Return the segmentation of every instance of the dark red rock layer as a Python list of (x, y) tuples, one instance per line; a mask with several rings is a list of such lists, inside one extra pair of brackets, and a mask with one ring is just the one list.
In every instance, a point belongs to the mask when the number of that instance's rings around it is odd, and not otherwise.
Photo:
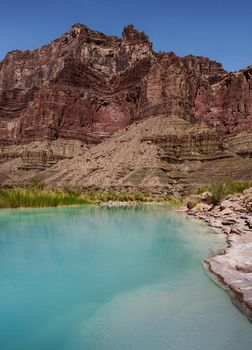
[(237, 133), (244, 130), (252, 129), (252, 67), (237, 73), (227, 73), (221, 65), (206, 58), (190, 56), (182, 58), (172, 53), (155, 53), (147, 36), (143, 33), (136, 31), (131, 25), (125, 28), (121, 39), (93, 31), (82, 25), (76, 24), (60, 38), (34, 51), (12, 51), (0, 64), (0, 143), (27, 142), (34, 140), (63, 138), (70, 139), (79, 139), (85, 142), (97, 143), (113, 133), (137, 120), (157, 115), (178, 116), (190, 121), (206, 121), (210, 126), (214, 126), (221, 133)]

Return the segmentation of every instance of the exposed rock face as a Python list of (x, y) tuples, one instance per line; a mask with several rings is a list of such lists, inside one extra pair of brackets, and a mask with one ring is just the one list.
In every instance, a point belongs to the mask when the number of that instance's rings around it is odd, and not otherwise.
[[(10, 181), (11, 172), (15, 172), (14, 180), (22, 181), (38, 171), (53, 167), (58, 161), (67, 157), (53, 146), (57, 141), (59, 145), (76, 140), (82, 145), (81, 153), (77, 152), (72, 156), (83, 155), (80, 161), (84, 162), (93, 155), (86, 149), (103, 141), (102, 145), (94, 149), (104, 160), (104, 164), (99, 173), (107, 174), (105, 161), (109, 163), (109, 157), (102, 150), (107, 148), (106, 140), (116, 132), (142, 120), (146, 120), (147, 128), (155, 128), (155, 124), (164, 127), (165, 132), (149, 133), (137, 126), (132, 132), (137, 132), (141, 129), (141, 138), (133, 138), (137, 154), (142, 145), (157, 150), (151, 155), (155, 171), (150, 170), (151, 163), (136, 163), (133, 155), (129, 167), (125, 166), (120, 171), (115, 168), (116, 178), (112, 181), (111, 175), (107, 175), (113, 186), (142, 186), (143, 180), (151, 186), (169, 186), (175, 183), (206, 182), (206, 169), (209, 178), (212, 182), (230, 174), (237, 178), (251, 178), (252, 134), (252, 67), (236, 73), (227, 73), (220, 64), (203, 57), (188, 56), (181, 58), (172, 53), (155, 53), (147, 36), (130, 25), (123, 30), (122, 39), (93, 31), (81, 24), (76, 24), (65, 34), (50, 44), (33, 51), (11, 51), (0, 64), (0, 144), (2, 148), (0, 154), (0, 183), (4, 184)], [(101, 175), (100, 180), (87, 172), (83, 179), (69, 182), (84, 186), (106, 184)], [(34, 141), (47, 145), (43, 150), (37, 145), (34, 149)], [(129, 174), (134, 167), (138, 169), (138, 175)], [(62, 173), (62, 182), (72, 177)], [(141, 175), (149, 169), (149, 180)], [(42, 175), (51, 184), (49, 173)], [(98, 167), (98, 161), (92, 160), (93, 168)], [(115, 149), (113, 154), (118, 158), (119, 150)]]
[(180, 118), (155, 116), (135, 123), (125, 129), (119, 131), (108, 139), (97, 145), (87, 148), (79, 142), (66, 153), (62, 150), (70, 147), (70, 141), (57, 140), (44, 143), (37, 141), (27, 145), (18, 146), (19, 156), (15, 158), (15, 145), (3, 147), (0, 157), (4, 162), (0, 167), (0, 178), (2, 185), (13, 186), (28, 184), (33, 176), (37, 176), (51, 187), (72, 187), (106, 189), (110, 188), (134, 191), (144, 191), (163, 194), (167, 192), (180, 194), (190, 190), (193, 185), (214, 181), (223, 181), (226, 175), (239, 179), (251, 179), (252, 169), (252, 163), (251, 158), (238, 156), (226, 143), (226, 139), (217, 135), (215, 131), (204, 124), (197, 123), (193, 124)]
[(251, 129), (252, 125), (252, 70), (250, 69), (236, 73), (228, 73), (224, 71), (220, 64), (210, 61), (206, 58), (190, 56), (179, 58), (174, 53), (161, 55), (156, 63), (152, 65), (151, 69), (146, 80), (145, 91), (142, 95), (141, 116), (160, 114), (173, 114), (184, 118), (191, 121), (205, 121), (211, 126), (215, 127), (219, 133), (237, 133), (243, 130)]
[(228, 246), (222, 254), (211, 257), (205, 261), (205, 265), (217, 282), (228, 291), (236, 305), (252, 320), (252, 188), (246, 190), (239, 196), (230, 196), (219, 205), (214, 207), (212, 206), (200, 205), (188, 211), (188, 213), (197, 217), (206, 222), (211, 226), (222, 229), (227, 236), (227, 242)]
[(145, 35), (134, 30), (133, 26), (129, 26), (124, 30), (122, 40), (115, 37), (107, 37), (101, 33), (95, 32), (82, 25), (76, 24), (70, 31), (48, 45), (34, 51), (15, 51), (8, 54), (0, 66), (0, 138), (2, 142), (27, 141), (62, 138), (83, 140), (87, 142), (98, 142), (115, 131), (129, 124), (133, 120), (139, 91), (137, 86), (147, 73), (154, 57), (149, 40)]
[(9, 53), (0, 65), (0, 137), (2, 142), (27, 141), (62, 138), (77, 139), (87, 142), (96, 142), (131, 123), (135, 120), (157, 115), (175, 115), (191, 121), (203, 120), (214, 126), (222, 133), (235, 133), (252, 127), (252, 67), (237, 73), (228, 73), (217, 63), (202, 57), (189, 56), (181, 58), (172, 53), (158, 54), (154, 52), (147, 36), (143, 33), (136, 31), (131, 25), (125, 28), (121, 39), (93, 31), (82, 25), (76, 24), (64, 35), (50, 44), (33, 51), (14, 51)]

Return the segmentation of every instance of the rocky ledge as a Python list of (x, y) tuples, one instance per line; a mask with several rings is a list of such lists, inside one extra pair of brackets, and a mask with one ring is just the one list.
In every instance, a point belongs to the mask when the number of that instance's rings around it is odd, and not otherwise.
[(192, 215), (204, 221), (211, 226), (220, 229), (226, 234), (227, 248), (222, 252), (205, 260), (203, 264), (215, 282), (226, 290), (230, 295), (232, 300), (247, 317), (252, 321), (252, 188), (246, 190), (240, 195), (230, 196), (218, 205), (214, 206), (207, 204), (204, 197), (202, 201), (193, 208), (188, 210), (188, 214)]

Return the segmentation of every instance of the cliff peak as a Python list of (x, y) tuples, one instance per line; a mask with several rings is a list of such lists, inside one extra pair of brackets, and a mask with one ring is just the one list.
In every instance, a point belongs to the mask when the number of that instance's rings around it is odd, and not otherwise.
[(151, 45), (152, 45), (150, 41), (148, 36), (143, 32), (139, 31), (136, 29), (135, 29), (133, 24), (128, 24), (128, 25), (124, 27), (122, 34), (122, 38), (129, 41), (141, 41), (149, 43)]
[(106, 35), (98, 31), (93, 30), (91, 29), (87, 26), (81, 23), (76, 23), (73, 25), (72, 26), (70, 30), (70, 33), (81, 34), (88, 35), (92, 36), (93, 35), (99, 36), (106, 37)]

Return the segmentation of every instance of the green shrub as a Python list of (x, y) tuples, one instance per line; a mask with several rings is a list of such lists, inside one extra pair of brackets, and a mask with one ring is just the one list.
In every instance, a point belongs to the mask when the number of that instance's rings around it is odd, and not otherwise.
[(165, 197), (165, 203), (171, 206), (173, 206), (177, 207), (183, 205), (183, 199), (181, 198), (179, 198), (169, 194), (168, 193)]
[(70, 195), (77, 196), (79, 196), (81, 194), (81, 190), (78, 188), (76, 187), (66, 186), (63, 188), (63, 192), (65, 192)]
[[(92, 200), (100, 202), (114, 201), (129, 202), (147, 202), (153, 200), (153, 199), (148, 193), (136, 192), (132, 193), (128, 192), (117, 192), (113, 190), (108, 190), (104, 192), (99, 192), (93, 193), (91, 194)], [(87, 195), (90, 196), (90, 192), (88, 192)]]
[(195, 192), (198, 194), (208, 191), (212, 194), (211, 200), (211, 204), (216, 205), (218, 204), (225, 198), (229, 195), (242, 193), (245, 189), (252, 187), (252, 181), (236, 181), (229, 177), (226, 177), (223, 183), (215, 183), (203, 185), (197, 188)]
[(37, 177), (33, 177), (31, 180), (29, 188), (30, 186), (30, 188), (39, 189), (43, 189), (45, 187), (43, 182), (38, 178)]

